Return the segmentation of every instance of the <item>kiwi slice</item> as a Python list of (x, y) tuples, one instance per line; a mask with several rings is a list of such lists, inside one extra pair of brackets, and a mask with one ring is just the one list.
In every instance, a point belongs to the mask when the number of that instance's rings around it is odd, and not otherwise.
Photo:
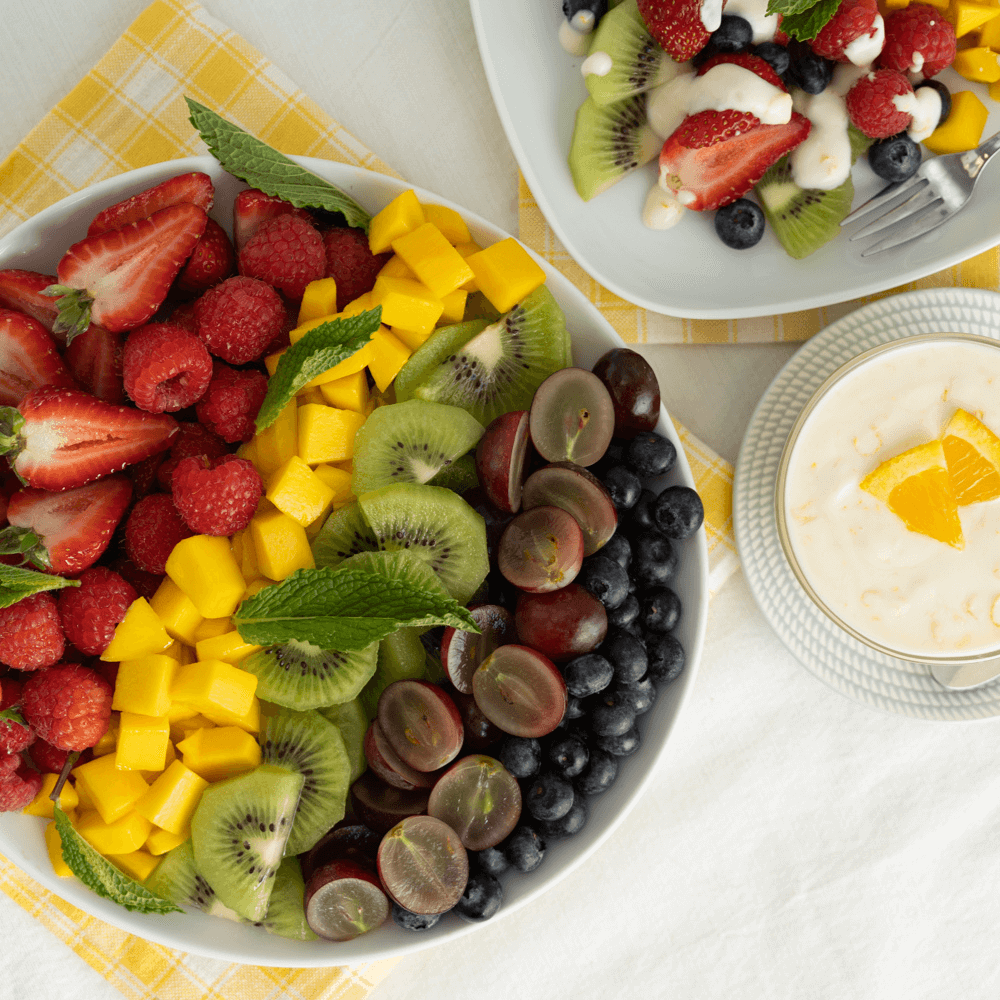
[(402, 402), (414, 397), (415, 390), (442, 361), (486, 328), (490, 322), (495, 322), (500, 316), (496, 315), (494, 319), (480, 318), (439, 328), (414, 352), (397, 375), (394, 384), (397, 402)]
[(415, 628), (400, 628), (380, 642), (376, 672), (360, 694), (359, 700), (369, 719), (374, 719), (378, 700), (385, 688), (395, 681), (405, 679), (425, 679), (426, 653), (419, 636), (422, 630)]
[(314, 559), (318, 567), (333, 567), (357, 553), (377, 550), (379, 543), (364, 517), (357, 502), (353, 502), (331, 513), (319, 531), (312, 544)]
[(271, 764), (262, 764), (250, 772), (211, 784), (204, 792), (191, 820), (191, 840), (196, 865), (221, 902), (249, 921), (259, 921), (265, 916), (275, 877), (282, 859), (304, 780), (302, 774)]
[(498, 416), (514, 409), (529, 409), (535, 390), (550, 375), (564, 366), (567, 349), (565, 316), (546, 286), (542, 285), (529, 294), (503, 317), (441, 360), (414, 391), (418, 398), (454, 405), (466, 410), (485, 426)]
[(484, 520), (461, 496), (445, 488), (410, 483), (398, 483), (360, 496), (357, 503), (383, 551), (406, 550), (426, 563), (435, 573), (449, 593), (460, 603), (465, 604), (486, 577), (489, 568)]
[(320, 714), (337, 728), (342, 740), (348, 757), (350, 769), (349, 780), (351, 784), (368, 768), (363, 749), (363, 740), (370, 721), (359, 699), (355, 698), (348, 702), (325, 707), (318, 710)]
[(609, 11), (600, 21), (591, 38), (590, 53), (603, 52), (612, 58), (611, 70), (603, 76), (591, 73), (584, 76), (584, 81), (591, 96), (598, 105), (607, 105), (662, 84), (676, 75), (678, 64), (671, 59), (651, 35), (638, 9), (637, 0), (625, 0), (613, 11)]
[(451, 463), (443, 468), (429, 481), (429, 485), (438, 486), (450, 489), (457, 493), (462, 493), (479, 485), (479, 480), (476, 468), (474, 454), (470, 452), (457, 458)]
[(481, 291), (471, 292), (467, 297), (464, 314), (465, 322), (483, 319), (490, 323), (499, 319), (501, 314), (489, 301)]
[(295, 940), (317, 940), (317, 936), (309, 927), (305, 917), (304, 906), (305, 885), (300, 863), (296, 857), (286, 857), (282, 862), (275, 876), (266, 915), (263, 920), (254, 922), (255, 926), (262, 927), (270, 933)]
[(301, 712), (283, 710), (265, 719), (261, 739), (262, 763), (279, 765), (304, 775), (304, 783), (292, 827), (285, 849), (287, 854), (299, 854), (308, 850), (344, 816), (346, 798), (350, 782), (350, 761), (341, 736), (335, 725), (315, 711)]
[(583, 200), (588, 201), (620, 180), (629, 173), (652, 160), (660, 152), (662, 141), (646, 122), (646, 93), (640, 93), (608, 105), (598, 105), (591, 96), (578, 108), (568, 160), (575, 187)]
[(352, 481), (352, 492), (358, 495), (398, 482), (426, 483), (475, 446), (484, 432), (484, 427), (464, 409), (420, 399), (412, 399), (375, 409), (355, 434)]
[(324, 650), (308, 641), (292, 640), (287, 643), (274, 645), (252, 654), (241, 662), (241, 668), (258, 677), (257, 696), (266, 701), (298, 711), (304, 711), (351, 700), (356, 697), (375, 671), (378, 645), (376, 641), (359, 651)]
[(197, 867), (191, 841), (187, 840), (164, 855), (157, 867), (145, 882), (145, 886), (152, 892), (180, 906), (197, 908), (211, 915), (239, 921), (239, 917), (234, 910), (223, 904)]

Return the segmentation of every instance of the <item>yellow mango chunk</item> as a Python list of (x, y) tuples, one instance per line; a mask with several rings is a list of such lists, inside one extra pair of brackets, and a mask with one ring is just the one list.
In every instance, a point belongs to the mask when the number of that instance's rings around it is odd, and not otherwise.
[(166, 573), (190, 599), (204, 618), (217, 618), (231, 615), (241, 600), (246, 585), (227, 538), (204, 535), (195, 535), (182, 540), (176, 544), (166, 562)]
[(272, 585), (276, 582), (263, 577), (261, 577), (248, 583), (246, 592), (243, 599), (248, 599), (267, 587)]
[(151, 786), (148, 791), (135, 805), (135, 810), (156, 826), (174, 834), (179, 834), (189, 827), (191, 817), (200, 801), (202, 793), (209, 783), (179, 760), (175, 760)]
[(471, 241), (471, 237), (468, 227), (460, 214), (455, 210), (442, 205), (430, 204), (424, 204), (423, 209), (426, 222), (433, 223), (453, 246)]
[(308, 283), (301, 299), (297, 322), (301, 324), (306, 321), (331, 314), (336, 312), (337, 291), (335, 278), (331, 277), (325, 277)]
[(997, 8), (991, 4), (983, 4), (972, 2), (968, 0), (950, 0), (945, 16), (954, 25), (956, 38), (960, 38), (987, 22), (997, 15)]
[(179, 833), (172, 833), (154, 826), (143, 846), (146, 851), (155, 856), (161, 856), (186, 841), (190, 836), (190, 829), (187, 828)]
[[(54, 819), (54, 803), (50, 797), (59, 778), (58, 774), (49, 773), (43, 775), (40, 788), (34, 799), (23, 809), (24, 814), (44, 817), (50, 819)], [(67, 813), (79, 806), (79, 797), (73, 785), (67, 780), (60, 791), (59, 800), (60, 807)]]
[(258, 651), (263, 647), (245, 642), (238, 632), (234, 630), (222, 635), (206, 639), (198, 643), (196, 650), (199, 661), (212, 660), (218, 660), (235, 665), (253, 653)]
[(173, 641), (162, 623), (145, 598), (139, 597), (130, 605), (125, 617), (117, 626), (111, 642), (99, 658), (103, 661), (112, 662), (137, 658), (148, 654), (163, 652)]
[(166, 745), (166, 750), (163, 768), (149, 770), (141, 768), (139, 772), (148, 783), (151, 783), (159, 777), (163, 770), (176, 760), (177, 756), (173, 743), (169, 739)]
[[(117, 768), (115, 754), (109, 754), (94, 759), (76, 768), (73, 773), (74, 781), (82, 803), (85, 791), (87, 797), (105, 823), (112, 823), (128, 813), (149, 787), (141, 775), (136, 772)], [(116, 853), (125, 853), (133, 847)]]
[[(269, 377), (272, 377), (276, 371), (281, 357), (284, 353), (284, 350), (267, 355), (264, 359), (265, 367)], [(250, 457), (243, 454), (243, 449), (247, 446), (245, 442), (236, 453), (243, 457)], [(250, 444), (254, 443), (251, 440)]]
[[(79, 799), (78, 812), (91, 811), (96, 810), (96, 807), (84, 785), (77, 783), (74, 787)], [(73, 779), (75, 782), (75, 773)]]
[(465, 259), (474, 273), (476, 284), (493, 306), (502, 313), (509, 311), (515, 304), (544, 283), (546, 274), (515, 238), (507, 238)]
[(321, 389), (323, 385), (346, 377), (362, 371), (370, 361), (372, 354), (371, 340), (355, 353), (316, 377), (306, 384), (306, 388), (317, 387)]
[(412, 356), (412, 351), (395, 337), (383, 326), (373, 335), (372, 342), (375, 346), (374, 355), (368, 367), (380, 392), (385, 392), (408, 359)]
[(115, 687), (112, 708), (117, 711), (133, 713), (145, 716), (166, 716), (170, 708), (170, 689), (174, 676), (180, 665), (179, 661), (162, 654), (152, 654), (145, 657), (122, 661), (119, 666)]
[(289, 338), (290, 344), (295, 344), (305, 336), (310, 331), (328, 322), (330, 322), (338, 318), (334, 309), (330, 313), (318, 316), (299, 323), (296, 327), (289, 331)]
[(53, 821), (46, 825), (44, 835), (47, 852), (55, 874), (60, 877), (72, 877), (73, 873), (63, 858), (61, 838)]
[(342, 317), (350, 317), (372, 309), (374, 306), (370, 292), (366, 292), (346, 305), (339, 315)]
[(201, 622), (203, 617), (188, 597), (169, 577), (165, 577), (150, 601), (150, 605), (163, 624), (168, 634), (176, 640), (189, 645), (193, 643), (194, 631)]
[(466, 258), (481, 251), (483, 249), (478, 244), (471, 240), (466, 242), (462, 242), (455, 245), (456, 251)]
[(80, 817), (76, 827), (81, 836), (102, 855), (113, 855), (128, 854), (141, 848), (152, 828), (150, 822), (133, 810), (110, 822), (105, 821), (99, 814), (89, 813)]
[(229, 726), (195, 731), (177, 747), (185, 765), (208, 782), (213, 782), (248, 772), (261, 763), (261, 749), (257, 741), (240, 727)]
[(171, 740), (178, 745), (193, 732), (201, 728), (211, 728), (215, 726), (214, 722), (203, 715), (193, 706), (184, 705), (179, 702), (175, 702), (171, 709), (182, 708), (191, 714), (185, 714), (182, 718), (171, 720), (170, 725)]
[(443, 304), (438, 296), (420, 281), (404, 278), (388, 277), (379, 275), (371, 292), (373, 303), (382, 307), (381, 320), (384, 325), (401, 327), (418, 332), (429, 331), (433, 329), (443, 311)]
[(221, 635), (226, 633), (232, 629), (232, 623), (229, 616), (214, 618), (208, 618), (204, 619), (195, 632), (195, 647), (199, 641)]
[(125, 854), (114, 854), (108, 855), (108, 859), (127, 875), (140, 882), (144, 882), (158, 866), (160, 859), (143, 850), (138, 850)]
[(439, 320), (439, 326), (463, 321), (468, 296), (469, 292), (461, 288), (450, 293), (442, 298), (444, 309)]
[(220, 725), (229, 724), (233, 717), (245, 717), (254, 704), (257, 677), (230, 664), (217, 660), (195, 662), (179, 669), (172, 688), (172, 699), (197, 707), (201, 714)]
[(231, 539), (233, 553), (240, 567), (242, 576), (248, 583), (261, 575), (255, 549), (249, 528), (244, 528), (237, 532)]
[(986, 47), (972, 47), (957, 52), (952, 64), (952, 68), (967, 80), (990, 83), (1000, 80), (1000, 64), (997, 53)]
[(424, 211), (412, 189), (400, 194), (373, 217), (369, 225), (369, 246), (372, 253), (377, 255), (390, 249), (392, 241), (416, 229), (425, 222)]
[(425, 332), (418, 332), (406, 330), (399, 327), (390, 327), (390, 331), (394, 337), (407, 347), (411, 352), (415, 352), (430, 336), (433, 331)]
[(264, 478), (282, 465), (296, 451), (297, 429), (297, 404), (293, 398), (285, 405), (272, 424), (254, 436), (258, 460), (256, 467)]
[(113, 712), (109, 720), (109, 725), (92, 749), (92, 753), (94, 757), (99, 757), (111, 753), (115, 750), (117, 743), (119, 720), (118, 712)]
[(333, 492), (312, 470), (309, 465), (296, 455), (291, 458), (280, 468), (268, 478), (266, 496), (277, 508), (304, 527), (312, 522), (329, 510), (333, 499)]
[(116, 765), (119, 769), (161, 771), (166, 765), (167, 746), (169, 742), (169, 722), (166, 716), (157, 717), (141, 715), (130, 712), (122, 712), (115, 758)]
[(349, 502), (353, 496), (351, 488), (351, 473), (333, 465), (321, 463), (314, 468), (314, 472), (333, 492), (332, 506), (335, 508)]
[(298, 392), (295, 396), (296, 403), (300, 406), (309, 403), (325, 404), (325, 400), (321, 392), (319, 387), (306, 387)]
[(250, 523), (250, 527), (261, 568), (267, 577), (274, 580), (282, 580), (299, 568), (314, 568), (315, 564), (303, 527), (287, 515), (277, 510), (262, 514), (255, 514)]
[(986, 47), (995, 50), (1000, 49), (1000, 8), (995, 8), (998, 16), (991, 19), (982, 25), (978, 35), (978, 45)]
[(364, 413), (369, 403), (369, 394), (368, 383), (364, 370), (360, 368), (358, 371), (340, 378), (323, 383), (320, 388), (324, 403), (334, 407)]
[[(300, 407), (298, 435), (298, 456), (308, 464), (342, 461), (353, 458), (355, 433), (365, 420), (363, 415), (353, 411), (311, 404)], [(266, 575), (274, 578), (265, 568), (262, 560), (261, 565)], [(258, 545), (258, 556), (260, 559), (260, 550)]]
[(960, 91), (952, 94), (952, 110), (947, 120), (922, 142), (933, 152), (940, 154), (968, 151), (979, 144), (989, 112), (977, 95), (970, 91)]
[(462, 257), (434, 224), (428, 222), (416, 229), (394, 240), (391, 245), (397, 256), (401, 257), (422, 283), (439, 299), (459, 288), (475, 276), (466, 260)]
[(407, 264), (404, 259), (397, 254), (393, 254), (378, 273), (390, 277), (398, 277), (416, 280), (416, 276)]

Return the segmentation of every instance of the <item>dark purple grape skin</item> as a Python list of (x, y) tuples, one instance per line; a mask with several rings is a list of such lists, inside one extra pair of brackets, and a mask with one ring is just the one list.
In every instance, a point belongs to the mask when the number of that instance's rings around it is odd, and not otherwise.
[(647, 644), (647, 653), (649, 661), (648, 673), (651, 680), (658, 685), (670, 683), (683, 672), (686, 660), (684, 648), (673, 634), (666, 633), (661, 635), (651, 636)]
[(672, 631), (681, 619), (682, 609), (680, 598), (672, 589), (665, 587), (650, 591), (643, 600), (640, 622), (646, 632), (663, 633)]
[(653, 518), (658, 529), (669, 538), (679, 540), (690, 538), (701, 528), (704, 520), (704, 507), (697, 492), (688, 486), (669, 486), (661, 492), (652, 506)]
[(526, 823), (521, 823), (500, 847), (504, 853), (511, 866), (523, 873), (531, 872), (538, 868), (543, 861), (546, 850), (546, 842), (534, 828)]
[(639, 477), (646, 478), (659, 476), (670, 472), (676, 461), (676, 448), (669, 439), (652, 431), (643, 431), (634, 438), (629, 445), (626, 455), (626, 463)]
[(498, 751), (498, 758), (507, 770), (517, 778), (529, 778), (538, 773), (541, 765), (542, 756), (541, 745), (538, 739), (518, 736), (506, 736)]
[(635, 554), (631, 576), (641, 590), (667, 585), (674, 577), (678, 566), (679, 558), (669, 540), (657, 532), (646, 532), (637, 537), (634, 547)]
[(569, 734), (557, 738), (550, 743), (546, 749), (546, 759), (551, 769), (560, 776), (567, 779), (571, 779), (579, 775), (585, 768), (589, 760), (589, 752), (586, 744), (580, 736), (575, 734)]
[(425, 812), (430, 789), (401, 790), (388, 785), (370, 771), (366, 771), (351, 785), (351, 803), (353, 812), (361, 823), (381, 836), (407, 816), (416, 815)]
[(475, 752), (481, 752), (497, 744), (504, 736), (503, 732), (497, 727), (482, 713), (471, 694), (468, 695), (455, 691), (450, 693), (461, 715), (465, 736), (463, 748)]
[(639, 498), (642, 488), (642, 483), (638, 476), (624, 465), (617, 465), (610, 468), (599, 477), (610, 495), (612, 500), (619, 512), (626, 511), (632, 508)]
[(451, 911), (467, 922), (477, 923), (489, 919), (499, 911), (503, 900), (503, 888), (499, 880), (492, 874), (481, 869), (470, 874), (464, 893)]
[(627, 348), (616, 348), (605, 353), (594, 366), (593, 371), (608, 389), (614, 405), (615, 423), (615, 438), (632, 439), (637, 433), (655, 428), (660, 416), (660, 392), (657, 380), (652, 368), (643, 356)]
[(603, 656), (596, 653), (590, 653), (573, 659), (563, 667), (563, 674), (569, 694), (576, 698), (585, 698), (603, 691), (612, 681), (614, 674), (613, 665)]
[(628, 575), (618, 562), (598, 552), (584, 560), (577, 578), (579, 584), (597, 597), (607, 610), (612, 610), (622, 604), (628, 596)]
[(412, 932), (421, 932), (431, 929), (439, 923), (444, 914), (418, 914), (410, 912), (394, 901), (392, 905), (391, 915), (394, 923), (402, 929)]
[(589, 809), (585, 799), (581, 796), (577, 796), (569, 812), (558, 820), (541, 822), (539, 828), (542, 836), (548, 840), (562, 839), (580, 832), (585, 825), (589, 814)]
[(638, 599), (633, 593), (629, 593), (623, 603), (616, 608), (608, 611), (608, 617), (609, 633), (613, 628), (626, 629), (639, 619), (641, 607)]
[(646, 674), (648, 667), (648, 657), (645, 645), (641, 639), (629, 632), (622, 629), (609, 630), (608, 636), (600, 648), (600, 653), (611, 663), (614, 683), (627, 684), (636, 683)]
[(634, 726), (635, 714), (626, 700), (608, 691), (594, 697), (589, 714), (589, 728), (596, 737), (621, 736)]
[(622, 734), (599, 736), (595, 738), (595, 743), (598, 748), (619, 757), (629, 756), (639, 750), (641, 739), (638, 731), (634, 726)]
[(515, 626), (521, 641), (544, 654), (558, 664), (593, 650), (604, 640), (607, 630), (607, 613), (603, 604), (587, 590), (575, 582), (557, 591), (544, 594), (520, 594), (515, 612)]
[(374, 871), (380, 836), (366, 826), (359, 824), (348, 824), (335, 827), (325, 835), (306, 853), (300, 856), (303, 878), (307, 882), (316, 870), (333, 861), (340, 860), (351, 860)]
[(589, 751), (589, 760), (587, 765), (580, 775), (574, 779), (574, 787), (580, 794), (589, 796), (600, 794), (609, 789), (617, 777), (618, 769), (618, 758), (597, 746), (590, 746)]
[(565, 815), (572, 806), (574, 797), (573, 786), (568, 780), (551, 771), (546, 771), (535, 777), (525, 789), (523, 798), (525, 810), (536, 820), (555, 820)]

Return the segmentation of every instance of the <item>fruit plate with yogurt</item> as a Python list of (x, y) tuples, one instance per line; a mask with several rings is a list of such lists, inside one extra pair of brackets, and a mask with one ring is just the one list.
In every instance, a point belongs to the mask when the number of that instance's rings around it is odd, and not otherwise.
[[(346, 942), (288, 940), (249, 926), (191, 911), (162, 916), (130, 912), (90, 892), (79, 880), (55, 876), (43, 840), (44, 820), (33, 816), (7, 812), (0, 816), (0, 853), (51, 891), (90, 914), (131, 933), (172, 948), (234, 962), (271, 966), (314, 967), (353, 965), (410, 952), (472, 932), (480, 925), (450, 917), (423, 934), (407, 933), (388, 921), (379, 929)], [(696, 536), (680, 544), (681, 566), (673, 585), (683, 601), (684, 613), (676, 633), (687, 654), (686, 667), (678, 679), (662, 691), (654, 708), (639, 720), (643, 747), (624, 764), (614, 785), (594, 799), (587, 824), (576, 836), (551, 844), (537, 872), (505, 876), (504, 902), (495, 920), (519, 910), (586, 860), (612, 833), (649, 782), (694, 682), (707, 619), (707, 549), (703, 530)], [(89, 222), (98, 211), (176, 175), (192, 171), (209, 173), (216, 188), (212, 215), (229, 231), (234, 197), (247, 186), (225, 172), (213, 157), (201, 156), (157, 164), (106, 180), (57, 202), (0, 240), (0, 265), (51, 273), (67, 247), (84, 236)], [(540, 260), (549, 289), (565, 313), (576, 363), (589, 368), (608, 350), (623, 344), (595, 307), (560, 273)], [(342, 189), (372, 214), (410, 187), (394, 178), (337, 163), (310, 158), (297, 158), (299, 163)], [(446, 205), (464, 216), (473, 238), (485, 247), (507, 237), (506, 232), (434, 194), (415, 189), (420, 201)], [(656, 488), (669, 484), (695, 485), (678, 437), (665, 411), (661, 408), (657, 430), (671, 440), (679, 454), (673, 470)]]
[[(921, 352), (920, 342), (905, 343), (918, 335), (968, 335), (988, 342), (969, 341), (967, 350), (988, 351), (1000, 340), (1000, 294), (970, 289), (932, 289), (902, 294), (867, 305), (821, 331), (796, 354), (775, 378), (753, 415), (739, 455), (734, 483), (734, 526), (744, 571), (758, 605), (785, 645), (816, 676), (846, 696), (884, 710), (926, 719), (956, 721), (1000, 716), (1000, 684), (964, 691), (947, 690), (934, 680), (927, 662), (899, 657), (877, 649), (841, 628), (804, 590), (783, 551), (776, 496), (786, 442), (815, 394), (834, 373), (868, 351), (897, 343)], [(971, 397), (985, 395), (972, 389), (970, 399), (963, 398), (965, 371), (945, 380), (948, 392), (929, 384), (939, 373), (915, 375), (893, 361), (894, 351), (857, 367), (878, 373), (884, 386), (902, 369), (901, 385), (882, 394), (886, 423), (893, 440), (865, 439), (869, 419), (847, 446), (847, 464), (866, 451), (857, 467), (867, 472), (886, 459), (938, 435), (956, 407), (974, 407)], [(909, 532), (900, 523), (894, 539), (882, 546), (919, 565), (927, 550), (914, 553), (910, 545), (940, 546), (944, 544)], [(1000, 517), (996, 500), (968, 507), (967, 531), (977, 519)], [(856, 476), (843, 489), (843, 507), (860, 499), (849, 492)], [(868, 524), (896, 515), (873, 508)], [(991, 399), (980, 404), (984, 422), (991, 423)], [(977, 547), (973, 540), (963, 552), (975, 558)], [(985, 644), (1000, 645), (998, 628)], [(846, 389), (860, 384), (848, 376), (843, 379)], [(872, 579), (867, 577), (857, 585), (867, 591)], [(874, 641), (892, 642), (882, 633)], [(893, 528), (888, 520), (876, 526)], [(1000, 345), (995, 363), (1000, 364)]]
[[(970, 208), (930, 234), (863, 260), (859, 252), (870, 240), (851, 241), (840, 235), (801, 261), (790, 258), (767, 226), (762, 241), (749, 250), (730, 250), (716, 236), (711, 214), (688, 211), (677, 225), (665, 231), (648, 230), (642, 221), (643, 206), (656, 177), (655, 160), (585, 203), (577, 193), (567, 161), (577, 110), (588, 94), (580, 70), (583, 58), (569, 55), (560, 44), (559, 31), (564, 19), (559, 0), (512, 0), (503, 4), (470, 0), (480, 53), (498, 112), (526, 181), (551, 228), (573, 258), (602, 285), (626, 299), (652, 311), (690, 318), (723, 319), (768, 315), (821, 306), (883, 291), (951, 266), (995, 245), (1000, 235), (1000, 173), (985, 173)], [(967, 82), (948, 68), (937, 77), (951, 90), (973, 90), (992, 111), (982, 134), (987, 137), (1000, 129), (1000, 107), (986, 95), (985, 85)], [(885, 186), (862, 159), (854, 166), (855, 207)]]

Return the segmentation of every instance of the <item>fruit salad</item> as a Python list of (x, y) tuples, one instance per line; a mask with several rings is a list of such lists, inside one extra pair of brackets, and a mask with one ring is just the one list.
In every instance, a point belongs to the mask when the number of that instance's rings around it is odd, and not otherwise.
[(559, 40), (571, 55), (586, 55), (580, 67), (590, 96), (578, 110), (568, 162), (579, 196), (588, 201), (631, 172), (658, 158), (658, 175), (645, 203), (642, 220), (649, 229), (671, 229), (688, 211), (711, 212), (719, 240), (737, 250), (757, 245), (768, 223), (790, 257), (803, 258), (836, 236), (853, 200), (852, 165), (863, 155), (875, 175), (889, 182), (904, 181), (919, 168), (924, 149), (935, 154), (969, 150), (979, 144), (988, 115), (981, 88), (951, 92), (936, 76), (949, 66), (968, 81), (990, 84), (990, 99), (1000, 97), (1000, 19), (997, 7), (955, 0), (950, 3), (912, 3), (907, 0), (840, 0), (840, 4), (753, 0), (706, 3), (691, 0), (566, 0)]
[[(403, 931), (426, 931), (449, 913), (477, 922), (498, 912), (507, 880), (538, 868), (551, 841), (574, 835), (642, 741), (643, 716), (686, 664), (675, 630), (684, 610), (672, 583), (683, 546), (702, 527), (701, 499), (684, 485), (655, 489), (677, 460), (673, 443), (655, 431), (661, 407), (655, 375), (638, 353), (612, 349), (590, 371), (574, 366), (570, 333), (540, 267), (513, 238), (479, 247), (459, 214), (404, 191), (372, 217), (347, 196), (191, 101), (192, 120), (224, 167), (249, 185), (234, 198), (231, 231), (211, 216), (215, 188), (206, 173), (183, 173), (98, 213), (52, 274), (0, 269), (0, 449), (6, 457), (0, 515), (0, 809), (41, 816), (53, 869), (128, 908), (156, 914), (191, 907), (297, 940), (347, 941), (392, 919)], [(259, 166), (262, 160), (314, 189), (305, 201)]]

